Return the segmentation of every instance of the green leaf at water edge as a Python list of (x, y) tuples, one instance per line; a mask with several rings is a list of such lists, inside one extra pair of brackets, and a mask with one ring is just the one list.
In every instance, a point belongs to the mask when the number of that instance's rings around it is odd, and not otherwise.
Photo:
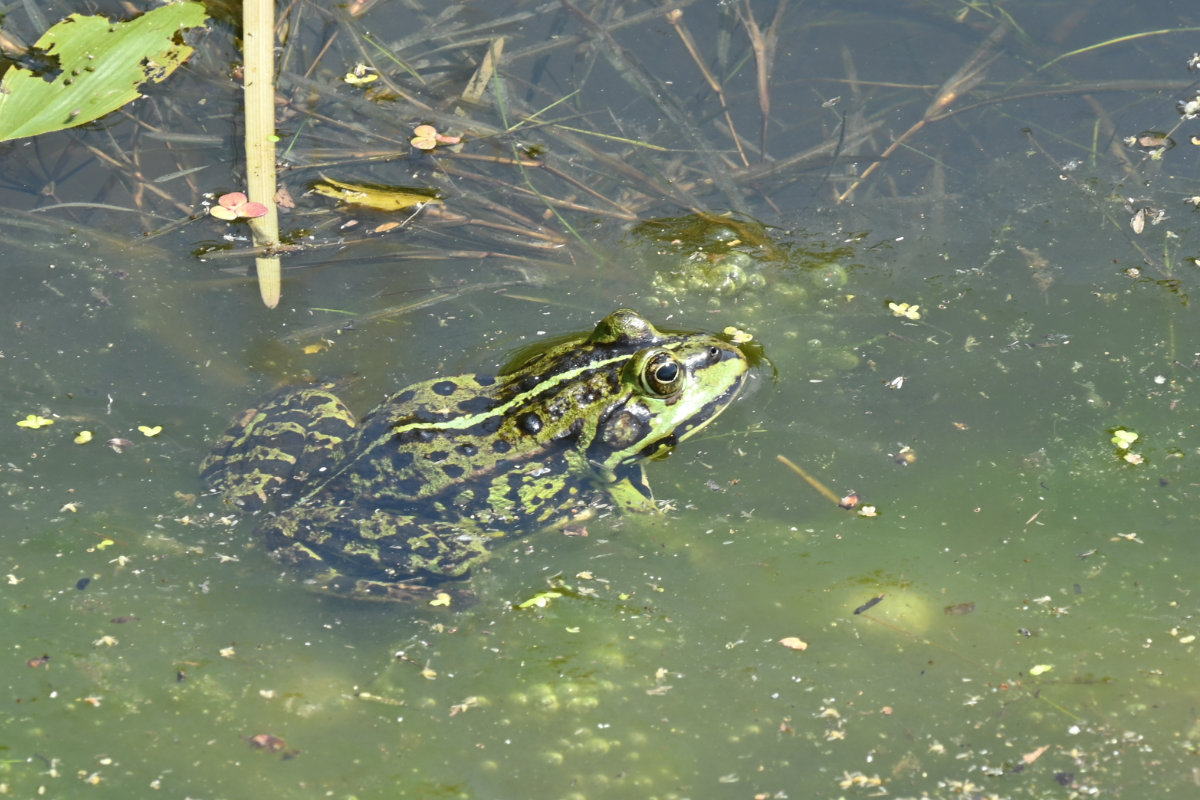
[(147, 81), (161, 82), (191, 55), (193, 48), (176, 41), (178, 31), (199, 26), (207, 19), (202, 3), (184, 2), (163, 6), (130, 21), (113, 23), (105, 17), (74, 14), (50, 28), (34, 45), (48, 57), (57, 60), (57, 72), (38, 75), (19, 66), (11, 66), (0, 83), (0, 141), (31, 136), (88, 123), (119, 108), (140, 96), (139, 87)]

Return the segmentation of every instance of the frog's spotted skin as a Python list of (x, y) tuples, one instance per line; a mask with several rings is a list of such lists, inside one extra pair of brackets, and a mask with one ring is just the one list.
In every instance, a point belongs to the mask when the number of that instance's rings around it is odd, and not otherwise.
[(201, 467), (204, 479), (242, 510), (273, 509), (260, 526), (274, 555), (320, 587), (344, 595), (385, 599), (412, 599), (444, 579), (465, 576), (499, 538), (552, 526), (604, 499), (625, 510), (655, 509), (640, 463), (666, 451), (716, 417), (742, 388), (749, 364), (739, 348), (707, 333), (661, 333), (639, 314), (623, 308), (607, 316), (591, 334), (556, 341), (496, 377), (470, 375), (430, 380), (402, 389), (358, 423), (326, 385), (280, 393), (246, 415), (226, 432)]

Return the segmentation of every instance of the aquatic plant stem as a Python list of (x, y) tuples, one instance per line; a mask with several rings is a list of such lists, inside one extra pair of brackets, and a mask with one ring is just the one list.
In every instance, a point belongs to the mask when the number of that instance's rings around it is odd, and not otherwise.
[(841, 506), (843, 501), (827, 487), (821, 482), (793, 462), (785, 456), (778, 454), (776, 459), (779, 461), (797, 474), (811, 486), (815, 490), (824, 497), (832, 502), (836, 505)]
[(267, 249), (268, 255), (256, 257), (256, 269), (261, 299), (268, 308), (277, 307), (280, 298), (281, 270), (279, 257), (272, 252), (279, 241), (277, 207), (275, 202), (276, 186), (276, 138), (274, 120), (274, 0), (245, 0), (243, 4), (243, 29), (245, 142), (249, 201), (262, 203), (269, 211), (265, 216), (249, 220), (255, 246)]

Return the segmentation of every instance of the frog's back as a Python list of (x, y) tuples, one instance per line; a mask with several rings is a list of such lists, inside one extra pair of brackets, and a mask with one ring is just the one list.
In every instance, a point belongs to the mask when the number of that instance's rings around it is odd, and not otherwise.
[(608, 374), (597, 374), (587, 382), (574, 385), (566, 398), (561, 393), (529, 392), (514, 394), (506, 382), (487, 376), (470, 375), (418, 383), (391, 397), (362, 422), (339, 468), (308, 495), (311, 500), (321, 495), (340, 504), (368, 508), (381, 507), (429, 519), (463, 519), (499, 532), (504, 528), (547, 523), (580, 492), (578, 484), (561, 479), (573, 466), (567, 454), (578, 447), (585, 429), (582, 420), (604, 411), (599, 406), (614, 404), (615, 383)]

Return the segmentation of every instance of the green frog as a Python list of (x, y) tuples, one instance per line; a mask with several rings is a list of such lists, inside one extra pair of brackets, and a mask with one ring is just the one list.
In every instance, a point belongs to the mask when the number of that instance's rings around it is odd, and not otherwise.
[(621, 309), (606, 316), (591, 333), (558, 339), (522, 355), (497, 376), (471, 375), (432, 379), (400, 390), (359, 421), (328, 385), (286, 390), (245, 413), (219, 440), (202, 465), (202, 478), (231, 505), (245, 512), (266, 511), (259, 526), (274, 557), (300, 573), (313, 587), (346, 597), (386, 600), (428, 598), (448, 580), (466, 577), (503, 538), (564, 524), (608, 505), (626, 511), (657, 511), (641, 466), (646, 460), (661, 457), (724, 411), (745, 383), (751, 361), (739, 346), (711, 334), (663, 332), (633, 310)]

